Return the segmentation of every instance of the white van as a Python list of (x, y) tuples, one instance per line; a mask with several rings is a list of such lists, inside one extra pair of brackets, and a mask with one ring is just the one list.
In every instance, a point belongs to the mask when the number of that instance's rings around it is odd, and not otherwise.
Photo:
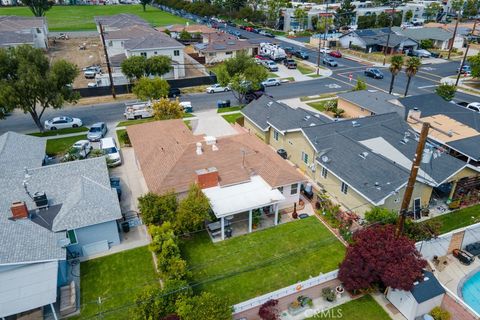
[(135, 103), (125, 104), (125, 110), (124, 115), (127, 120), (140, 119), (153, 117), (153, 110), (150, 102), (137, 102)]
[(111, 137), (107, 137), (109, 138), (104, 138), (100, 140), (100, 148), (103, 152), (109, 161), (107, 162), (110, 167), (121, 165), (122, 163), (120, 152), (120, 150), (117, 146), (115, 140)]

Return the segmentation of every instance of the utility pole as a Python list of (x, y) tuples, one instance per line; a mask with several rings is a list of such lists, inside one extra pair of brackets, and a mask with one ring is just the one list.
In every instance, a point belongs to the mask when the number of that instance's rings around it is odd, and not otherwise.
[[(317, 67), (316, 74), (319, 75), (320, 63), (320, 59), (321, 51), (320, 53), (321, 45), (321, 36), (319, 32), (318, 37), (318, 43), (317, 62)], [(326, 44), (326, 40), (327, 24), (327, 18), (325, 15), (325, 26), (324, 39), (324, 43), (325, 45)], [(326, 5), (326, 13), (328, 13), (328, 2)]]
[(474, 22), (474, 24), (472, 30), (472, 35), (475, 35), (477, 22), (479, 20), (475, 19)]
[(459, 81), (462, 71), (463, 67), (465, 64), (465, 63), (467, 56), (469, 50), (470, 44), (467, 44), (466, 50), (460, 66), (459, 70), (455, 84), (455, 86), (458, 86)]
[(403, 235), (405, 222), (407, 213), (412, 196), (416, 179), (421, 162), (423, 153), (428, 135), (428, 133), (430, 126), (429, 122), (424, 122), (422, 128), (421, 132), (412, 164), (410, 174), (401, 205), (399, 218), (397, 222), (396, 235), (398, 237)]
[(452, 39), (449, 50), (447, 60), (449, 60), (451, 55), (452, 50), (454, 45), (456, 35), (459, 22), (460, 18), (460, 9), (457, 14), (456, 24), (455, 25)]
[(386, 62), (387, 53), (389, 45), (390, 40), (390, 36), (392, 32), (392, 29), (394, 17), (395, 12), (396, 2), (392, 3), (392, 13), (390, 21), (389, 32), (387, 36), (387, 40), (386, 45), (384, 52), (383, 66), (385, 66)]
[(102, 25), (103, 24), (99, 23), (100, 32), (102, 43), (104, 50), (106, 61), (108, 73), (109, 75), (110, 85), (112, 96), (115, 100), (116, 98), (116, 97), (113, 79), (110, 63), (107, 48), (105, 42), (104, 34), (104, 30)]

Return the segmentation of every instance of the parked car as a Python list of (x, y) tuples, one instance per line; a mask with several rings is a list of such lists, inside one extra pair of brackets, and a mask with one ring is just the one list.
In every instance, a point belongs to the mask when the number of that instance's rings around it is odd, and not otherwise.
[(331, 67), (337, 67), (338, 65), (337, 61), (330, 57), (325, 56), (322, 60), (322, 64), (327, 65)]
[(250, 26), (246, 26), (248, 27), (245, 27), (245, 30), (249, 32), (253, 32), (254, 28)]
[(331, 49), (327, 47), (323, 47), (325, 48), (320, 48), (320, 53), (323, 54), (329, 54), (331, 51)]
[(279, 86), (281, 84), (280, 80), (279, 80), (275, 78), (268, 78), (268, 79), (262, 82), (262, 85), (266, 86), (264, 87), (275, 86)]
[(284, 50), (286, 54), (292, 54), (296, 51), (295, 50), (293, 47), (287, 46), (288, 47), (283, 47), (283, 51)]
[(245, 82), (244, 85), (248, 87), (248, 90), (246, 94), (245, 95), (245, 101), (247, 104), (254, 100), (255, 100), (259, 98), (265, 93), (265, 86), (261, 85), (262, 86), (258, 89), (256, 90), (250, 87), (252, 85), (247, 82)]
[(79, 140), (73, 144), (68, 153), (64, 154), (63, 161), (68, 161), (80, 159), (85, 159), (90, 153), (93, 148), (89, 141), (87, 140)]
[(263, 61), (263, 65), (270, 71), (274, 72), (278, 71), (278, 66), (275, 62), (270, 60), (265, 60), (267, 61)]
[(181, 93), (180, 89), (176, 88), (170, 88), (169, 90), (168, 97), (171, 98), (175, 98), (180, 96), (181, 94)]
[(289, 69), (295, 69), (297, 68), (297, 64), (296, 64), (295, 60), (291, 59), (285, 59), (283, 62), (284, 65)]
[(89, 130), (87, 134), (87, 139), (90, 141), (98, 141), (103, 138), (106, 134), (108, 129), (107, 130), (107, 126), (104, 122), (100, 122), (92, 125)]
[(87, 85), (88, 88), (94, 88), (98, 87), (98, 84), (95, 82), (89, 82)]
[(88, 70), (84, 72), (84, 77), (87, 79), (94, 79), (97, 73), (95, 70)]
[(118, 177), (110, 177), (110, 184), (112, 188), (116, 190), (119, 202), (121, 199), (122, 192), (120, 178)]
[(328, 53), (331, 56), (337, 58), (341, 58), (342, 56), (341, 52), (337, 50), (336, 51), (332, 51)]
[(480, 102), (473, 102), (469, 104), (468, 104), (466, 108), (476, 112), (480, 113)]
[(52, 119), (47, 120), (44, 122), (44, 126), (46, 130), (54, 130), (66, 128), (72, 128), (81, 127), (83, 123), (82, 122), (79, 118), (75, 118), (63, 116), (59, 116), (61, 117), (56, 117)]
[(65, 33), (60, 33), (59, 36), (56, 37), (56, 39), (67, 40), (69, 39), (68, 35)]
[(244, 25), (239, 25), (238, 28), (244, 30), (246, 29), (246, 26)]
[(303, 50), (297, 50), (292, 54), (295, 56), (304, 60), (308, 60), (309, 58), (309, 56), (307, 52)]
[(258, 33), (261, 35), (272, 38), (276, 37), (271, 33), (264, 30), (260, 30)]
[(408, 50), (407, 55), (410, 56), (422, 58), (429, 58), (431, 57), (431, 53), (428, 51), (423, 49), (420, 49), (416, 50)]
[(91, 65), (83, 68), (82, 71), (92, 70), (96, 70), (101, 71), (101, 69), (100, 65), (96, 64), (97, 65)]
[(255, 58), (263, 61), (265, 60), (269, 60), (269, 57), (268, 57), (264, 55), (256, 55)]
[(370, 77), (374, 78), (375, 79), (383, 79), (384, 77), (383, 73), (378, 69), (376, 68), (368, 68), (364, 71), (364, 75)]
[(462, 66), (461, 71), (460, 68), (457, 68), (457, 73), (460, 72), (462, 74), (471, 74), (471, 67), (469, 65), (466, 65)]
[(206, 92), (209, 93), (226, 92), (230, 90), (230, 88), (228, 86), (224, 87), (219, 84), (215, 84), (206, 88)]
[(241, 37), (241, 33), (239, 31), (235, 30), (229, 30), (228, 32), (233, 35), (239, 38)]
[(114, 166), (121, 165), (122, 163), (121, 155), (120, 154), (120, 150), (117, 146), (115, 140), (111, 137), (107, 137), (109, 138), (104, 138), (100, 140), (100, 148), (106, 156), (108, 160), (107, 164), (112, 167)]

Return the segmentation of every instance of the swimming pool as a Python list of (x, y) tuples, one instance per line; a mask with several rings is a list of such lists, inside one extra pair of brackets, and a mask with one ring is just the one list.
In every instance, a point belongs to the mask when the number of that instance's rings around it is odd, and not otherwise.
[(480, 271), (479, 271), (465, 281), (461, 289), (462, 293), (463, 300), (473, 309), (478, 313), (480, 313)]

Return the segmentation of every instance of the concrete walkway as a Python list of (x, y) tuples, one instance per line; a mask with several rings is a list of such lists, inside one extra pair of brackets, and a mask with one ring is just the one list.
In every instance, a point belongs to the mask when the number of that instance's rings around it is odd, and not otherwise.
[[(230, 113), (218, 114), (216, 109), (200, 112), (195, 113), (196, 118), (192, 118), (191, 123), (192, 130), (194, 135), (201, 135), (203, 134), (211, 136), (218, 137), (234, 135), (238, 133), (233, 126), (228, 123), (222, 116), (222, 115)], [(236, 111), (231, 113), (237, 113)]]
[(308, 105), (307, 102), (315, 102), (325, 100), (331, 100), (331, 98), (314, 100), (305, 102), (301, 101), (300, 98), (294, 98), (290, 99), (280, 100), (278, 101), (281, 102), (295, 109), (297, 108), (301, 108), (312, 112), (319, 113), (323, 116), (327, 117), (333, 121), (334, 119), (327, 114), (319, 111), (316, 109)]

